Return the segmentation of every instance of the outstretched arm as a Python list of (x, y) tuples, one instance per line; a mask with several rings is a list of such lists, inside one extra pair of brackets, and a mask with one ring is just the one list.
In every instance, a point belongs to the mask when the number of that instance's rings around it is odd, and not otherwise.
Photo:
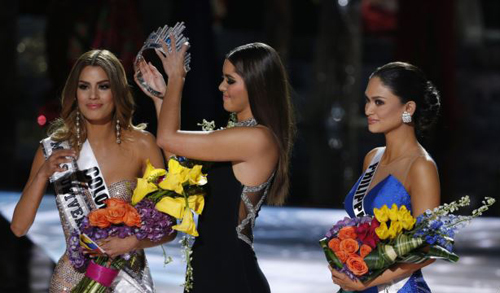
[[(217, 131), (207, 132), (189, 132), (180, 130), (180, 122), (181, 102), (182, 94), (186, 72), (184, 66), (184, 58), (187, 47), (185, 43), (180, 51), (173, 50), (170, 53), (166, 44), (162, 43), (166, 55), (156, 51), (168, 76), (168, 82), (166, 92), (161, 109), (158, 126), (157, 141), (158, 145), (164, 150), (178, 155), (200, 160), (211, 161), (247, 161), (258, 154), (262, 154), (262, 149), (272, 149), (275, 144), (275, 140), (270, 130), (264, 127), (244, 128), (234, 128)], [(172, 36), (172, 47), (175, 48), (175, 41)]]

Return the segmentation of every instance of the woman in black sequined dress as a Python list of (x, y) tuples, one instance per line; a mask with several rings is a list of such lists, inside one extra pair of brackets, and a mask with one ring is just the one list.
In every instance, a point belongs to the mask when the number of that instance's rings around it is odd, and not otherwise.
[[(238, 122), (232, 127), (210, 132), (185, 132), (180, 130), (180, 104), (185, 75), (184, 58), (187, 44), (178, 52), (174, 50), (166, 55), (158, 53), (168, 77), (168, 86), (163, 100), (151, 96), (159, 112), (157, 143), (164, 151), (197, 160), (215, 162), (208, 173), (208, 191), (205, 208), (199, 219), (198, 229), (200, 236), (196, 238), (193, 249), (194, 288), (189, 292), (270, 292), (270, 287), (258, 264), (253, 248), (253, 237), (252, 232), (258, 212), (264, 202), (277, 205), (282, 204), (288, 192), (288, 166), (294, 128), (287, 77), (278, 53), (268, 45), (261, 43), (251, 43), (234, 49), (227, 55), (223, 68), (223, 79), (219, 86), (226, 111), (236, 113)], [(153, 82), (163, 78), (153, 66), (144, 63), (140, 65), (144, 79)]]

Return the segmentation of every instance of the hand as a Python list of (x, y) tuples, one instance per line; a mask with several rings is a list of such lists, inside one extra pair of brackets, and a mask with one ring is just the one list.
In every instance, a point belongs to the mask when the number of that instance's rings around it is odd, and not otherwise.
[(76, 152), (72, 149), (66, 150), (67, 149), (55, 150), (47, 160), (43, 164), (37, 173), (45, 179), (47, 179), (50, 177), (56, 172), (62, 172), (67, 170), (59, 166), (63, 163), (67, 163), (71, 162), (71, 160), (76, 158)]
[(179, 51), (176, 50), (176, 40), (174, 36), (170, 35), (171, 44), (167, 45), (164, 41), (161, 41), (162, 48), (166, 53), (165, 55), (157, 49), (154, 50), (162, 62), (164, 68), (169, 78), (175, 77), (179, 77), (183, 78), (187, 74), (186, 69), (184, 65), (185, 54), (189, 46), (189, 42), (185, 42), (182, 46), (181, 50)]
[(154, 102), (158, 102), (162, 100), (156, 96), (152, 94), (143, 87), (138, 80), (137, 75), (140, 73), (145, 82), (154, 90), (160, 92), (162, 97), (166, 94), (166, 84), (164, 79), (160, 72), (157, 69), (157, 68), (150, 63), (147, 63), (143, 60), (141, 60), (138, 65), (139, 71), (138, 70), (134, 76), (134, 81), (138, 84), (140, 89), (148, 96), (152, 98)]
[(367, 289), (367, 288), (363, 283), (358, 280), (351, 280), (347, 275), (336, 270), (329, 266), (332, 276), (332, 281), (343, 289), (343, 290), (348, 291), (361, 291)]
[(99, 246), (112, 258), (114, 258), (118, 256), (129, 252), (138, 249), (139, 241), (134, 235), (125, 238), (113, 237), (107, 238), (99, 242)]

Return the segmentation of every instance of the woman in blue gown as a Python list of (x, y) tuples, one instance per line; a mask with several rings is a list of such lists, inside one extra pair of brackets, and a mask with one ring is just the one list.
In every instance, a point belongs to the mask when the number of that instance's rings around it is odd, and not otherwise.
[[(433, 85), (417, 67), (403, 62), (393, 62), (380, 67), (371, 75), (365, 92), (366, 98), (365, 113), (368, 119), (368, 126), (370, 133), (384, 133), (386, 146), (373, 149), (366, 155), (363, 168), (364, 172), (345, 199), (345, 209), (351, 217), (361, 216), (365, 214), (373, 215), (373, 208), (380, 208), (384, 205), (391, 207), (393, 203), (406, 206), (415, 217), (427, 210), (438, 206), (440, 202), (440, 185), (436, 164), (423, 147), (418, 142), (417, 135), (428, 128), (434, 121), (440, 107), (439, 94)], [(353, 281), (344, 274), (330, 268), (333, 282), (346, 291), (377, 292), (431, 292), (424, 279), (420, 270), (434, 261), (430, 260), (420, 264), (398, 264), (391, 267), (378, 277), (364, 284), (359, 281)]]

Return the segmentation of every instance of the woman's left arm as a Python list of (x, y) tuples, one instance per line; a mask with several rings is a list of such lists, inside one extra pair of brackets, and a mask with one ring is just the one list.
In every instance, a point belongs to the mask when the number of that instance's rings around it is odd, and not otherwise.
[[(439, 205), (440, 201), (440, 186), (437, 168), (433, 160), (429, 158), (421, 157), (416, 160), (412, 165), (408, 174), (408, 190), (411, 196), (412, 211), (415, 218), (424, 212), (428, 209), (433, 209)], [(434, 260), (429, 260), (419, 264), (398, 264), (393, 266), (387, 270), (378, 277), (364, 284), (359, 281), (353, 281), (346, 275), (331, 268), (333, 282), (340, 286), (345, 290), (356, 291), (360, 291), (365, 289), (383, 284), (390, 283), (394, 280), (405, 278), (411, 275), (416, 271), (434, 262)]]

